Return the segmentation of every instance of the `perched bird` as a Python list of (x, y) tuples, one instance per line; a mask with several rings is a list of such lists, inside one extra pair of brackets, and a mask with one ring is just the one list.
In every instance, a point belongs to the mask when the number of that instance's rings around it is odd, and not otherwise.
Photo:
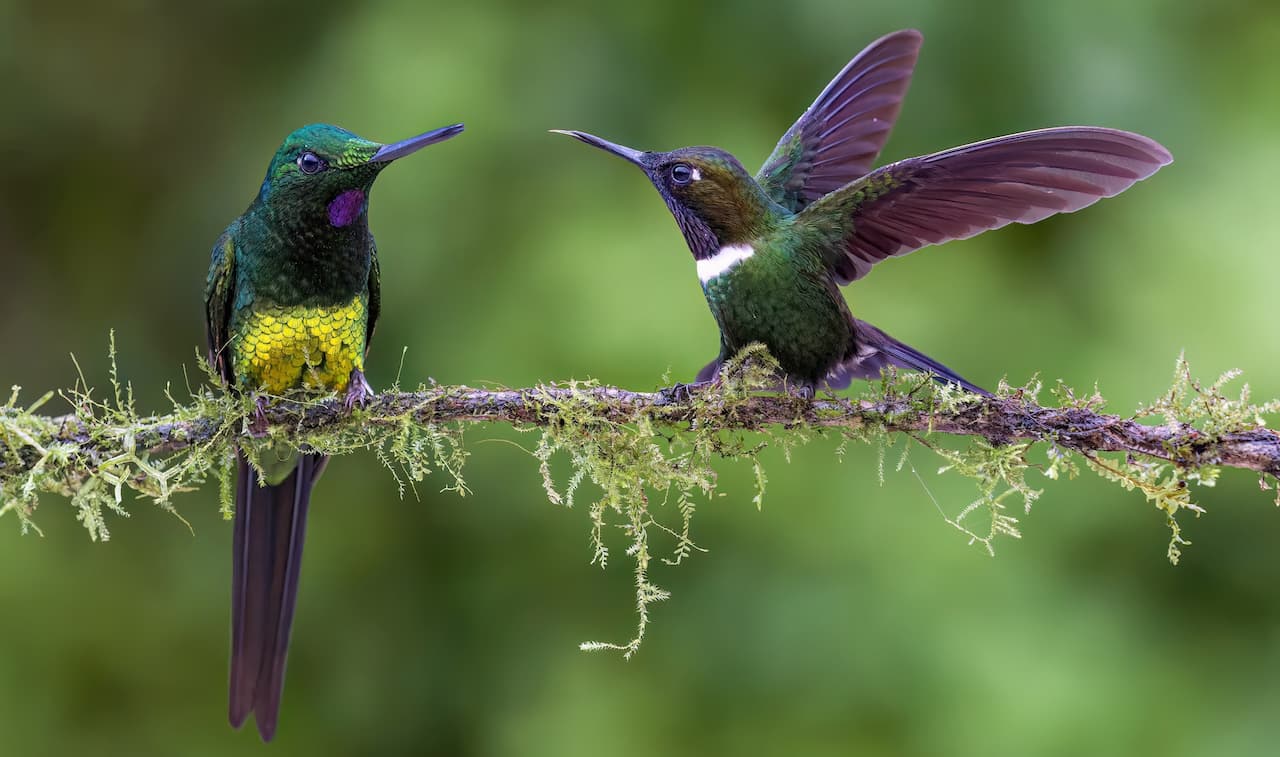
[[(372, 392), (364, 376), (364, 359), (380, 310), (380, 274), (375, 245), (367, 223), (368, 194), (375, 179), (389, 162), (461, 133), (461, 123), (383, 146), (331, 125), (314, 124), (291, 133), (273, 157), (261, 189), (244, 214), (232, 222), (214, 246), (205, 292), (208, 360), (232, 391), (278, 395), (296, 391), (344, 393), (347, 408), (364, 403)], [(326, 457), (270, 446), (258, 451), (259, 472), (240, 450), (235, 498), (232, 630), (229, 718), (239, 728), (252, 711), (264, 742), (276, 731), (310, 492), (326, 464)]]
[(699, 383), (714, 379), (722, 362), (753, 341), (763, 343), (778, 361), (789, 384), (809, 395), (819, 387), (845, 388), (852, 378), (876, 378), (886, 366), (923, 371), (977, 393), (987, 393), (945, 366), (852, 315), (838, 287), (865, 276), (876, 262), (930, 245), (968, 237), (1015, 222), (1030, 224), (1057, 213), (1072, 212), (1122, 191), (1172, 161), (1169, 152), (1151, 139), (1133, 133), (1097, 127), (1061, 127), (1009, 135), (871, 169), (899, 113), (923, 41), (920, 32), (906, 29), (878, 39), (853, 59), (784, 135), (754, 179), (731, 154), (713, 147), (690, 147), (667, 152), (643, 152), (578, 131), (557, 131), (626, 159), (642, 169), (667, 203), (695, 259), (698, 277), (721, 334), (720, 354), (696, 376)]

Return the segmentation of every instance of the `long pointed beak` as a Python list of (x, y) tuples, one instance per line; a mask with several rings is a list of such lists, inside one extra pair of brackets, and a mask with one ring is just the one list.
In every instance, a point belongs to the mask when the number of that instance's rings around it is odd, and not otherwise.
[(628, 147), (616, 144), (591, 134), (579, 131), (551, 129), (552, 133), (563, 134), (622, 158), (644, 168), (644, 160), (647, 153)]
[(385, 145), (378, 149), (369, 162), (385, 163), (411, 154), (429, 145), (444, 141), (453, 137), (464, 131), (464, 125), (459, 123), (434, 130), (391, 144)]

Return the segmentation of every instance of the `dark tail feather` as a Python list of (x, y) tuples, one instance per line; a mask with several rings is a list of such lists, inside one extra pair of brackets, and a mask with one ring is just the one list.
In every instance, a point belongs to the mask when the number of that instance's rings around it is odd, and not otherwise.
[(852, 378), (867, 379), (878, 379), (884, 368), (890, 365), (905, 369), (932, 373), (939, 382), (956, 384), (970, 392), (984, 396), (991, 396), (990, 392), (968, 381), (952, 370), (915, 349), (895, 339), (871, 324), (855, 319), (855, 356), (839, 366), (826, 381), (831, 388), (846, 388)]
[(229, 716), (232, 726), (239, 728), (251, 712), (255, 713), (257, 726), (264, 742), (272, 739), (277, 724), (287, 652), (296, 597), (310, 491), (324, 466), (325, 457), (303, 455), (294, 471), (279, 485), (260, 487), (258, 474), (240, 452), (235, 506), (232, 633)]

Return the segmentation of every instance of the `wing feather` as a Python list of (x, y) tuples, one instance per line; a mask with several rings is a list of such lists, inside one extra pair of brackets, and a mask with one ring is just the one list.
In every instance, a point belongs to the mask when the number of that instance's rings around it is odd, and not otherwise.
[(235, 264), (236, 252), (232, 229), (228, 229), (217, 241), (213, 247), (205, 291), (206, 341), (209, 364), (222, 379), (229, 384), (234, 383), (229, 347), (230, 335), (230, 320), (234, 296)]
[(1032, 224), (1055, 214), (1077, 211), (1103, 198), (1116, 195), (1173, 161), (1168, 151), (1155, 141), (1134, 133), (1097, 127), (1060, 127), (1005, 136), (887, 165), (813, 203), (801, 213), (801, 221), (829, 228), (833, 216), (842, 235), (828, 261), (841, 285), (862, 277), (876, 263), (888, 257), (906, 254), (925, 246), (968, 237), (1012, 223)]
[(367, 288), (368, 297), (365, 351), (367, 355), (375, 331), (381, 308), (380, 279), (380, 265), (378, 259), (376, 246), (370, 234), (371, 264)]
[(882, 37), (858, 54), (831, 82), (781, 139), (757, 176), (757, 180), (774, 200), (795, 212), (817, 199), (868, 173), (889, 135), (898, 115), (912, 76), (923, 37), (917, 30), (903, 30)]

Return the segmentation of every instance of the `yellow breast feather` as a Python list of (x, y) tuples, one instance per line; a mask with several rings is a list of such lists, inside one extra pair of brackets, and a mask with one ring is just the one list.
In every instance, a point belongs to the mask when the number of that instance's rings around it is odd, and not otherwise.
[(367, 298), (361, 294), (345, 305), (329, 307), (285, 307), (264, 309), (245, 314), (233, 327), (232, 349), (234, 370), (238, 381), (244, 388), (264, 390), (273, 394), (282, 394), (297, 388), (342, 392), (346, 391), (352, 370), (363, 370), (367, 317)]

